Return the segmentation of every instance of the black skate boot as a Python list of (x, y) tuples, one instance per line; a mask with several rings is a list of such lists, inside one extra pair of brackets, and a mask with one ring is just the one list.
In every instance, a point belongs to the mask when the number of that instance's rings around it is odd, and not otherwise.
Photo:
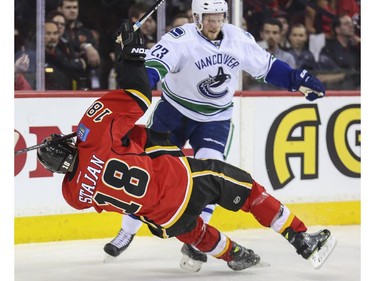
[(120, 230), (115, 238), (104, 246), (104, 250), (107, 255), (105, 257), (104, 261), (105, 263), (113, 261), (113, 260), (117, 257), (125, 250), (126, 250), (132, 241), (135, 235), (136, 234), (129, 234), (122, 230), (124, 229), (120, 229)]
[(305, 232), (296, 233), (288, 227), (283, 234), (296, 249), (298, 254), (302, 256), (304, 259), (309, 260), (316, 269), (320, 268), (333, 250), (336, 244), (336, 239), (331, 235), (330, 230), (324, 229), (315, 233), (310, 234)]
[(230, 251), (230, 256), (232, 256), (234, 260), (227, 262), (229, 268), (236, 271), (245, 269), (255, 265), (259, 263), (260, 259), (261, 258), (257, 255), (251, 250), (241, 246), (233, 242), (233, 245), (231, 250)]
[(180, 267), (185, 270), (192, 272), (198, 272), (201, 268), (202, 263), (208, 262), (207, 261), (207, 255), (204, 253), (197, 250), (190, 245), (186, 244), (185, 243), (181, 249), (183, 256), (181, 259), (180, 263)]

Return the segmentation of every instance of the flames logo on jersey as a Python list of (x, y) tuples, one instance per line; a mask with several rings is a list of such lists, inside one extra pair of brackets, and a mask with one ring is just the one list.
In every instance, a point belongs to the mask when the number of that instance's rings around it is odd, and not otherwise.
[(199, 92), (200, 93), (204, 96), (206, 97), (213, 98), (218, 98), (222, 97), (228, 93), (228, 89), (227, 87), (223, 90), (219, 92), (215, 92), (213, 89), (218, 87), (227, 82), (231, 79), (231, 75), (229, 74), (225, 74), (222, 67), (219, 67), (218, 72), (216, 76), (213, 76), (209, 75), (209, 78), (205, 79), (198, 83), (197, 87)]

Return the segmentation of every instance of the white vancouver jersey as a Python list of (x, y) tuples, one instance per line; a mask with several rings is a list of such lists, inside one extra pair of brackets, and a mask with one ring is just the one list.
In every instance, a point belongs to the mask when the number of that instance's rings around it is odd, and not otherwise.
[(238, 87), (240, 72), (244, 70), (256, 79), (264, 79), (268, 72), (274, 60), (273, 56), (258, 45), (251, 35), (238, 27), (231, 24), (224, 24), (222, 29), (223, 39), (216, 45), (203, 37), (197, 30), (193, 22), (173, 29), (162, 37), (160, 41), (149, 50), (147, 50), (146, 67), (155, 69), (158, 73), (162, 84), (162, 90), (164, 98), (183, 114), (194, 120), (204, 122), (232, 119), (233, 103), (233, 96)]

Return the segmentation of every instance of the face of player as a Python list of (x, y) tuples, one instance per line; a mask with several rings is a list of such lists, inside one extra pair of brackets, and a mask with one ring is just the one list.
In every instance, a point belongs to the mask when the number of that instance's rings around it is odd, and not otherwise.
[(219, 13), (217, 14), (204, 14), (203, 17), (202, 22), (203, 28), (201, 32), (207, 39), (211, 40), (215, 40), (218, 36), (225, 21), (225, 18), (224, 13)]
[(293, 49), (297, 49), (299, 50), (303, 48), (304, 47), (307, 40), (307, 35), (306, 31), (304, 27), (293, 27), (291, 31), (289, 36), (289, 40)]
[(58, 29), (56, 24), (52, 23), (46, 23), (45, 26), (45, 45), (46, 49), (51, 49), (55, 48), (58, 43), (59, 39), (59, 34)]
[(67, 21), (73, 21), (77, 19), (78, 17), (78, 2), (64, 1), (60, 10), (64, 15)]
[(277, 47), (280, 42), (281, 38), (280, 29), (278, 25), (265, 24), (261, 33), (261, 36), (263, 40), (267, 42), (269, 49), (273, 49)]

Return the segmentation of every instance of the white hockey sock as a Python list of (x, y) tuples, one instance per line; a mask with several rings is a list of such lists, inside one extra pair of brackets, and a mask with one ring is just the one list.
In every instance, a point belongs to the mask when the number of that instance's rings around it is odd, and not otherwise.
[(127, 233), (132, 234), (136, 234), (142, 225), (142, 221), (135, 219), (128, 215), (123, 215), (122, 220), (122, 229)]
[(205, 224), (208, 224), (212, 216), (213, 212), (214, 208), (215, 210), (216, 205), (214, 204), (210, 204), (206, 206), (203, 210), (200, 216), (203, 220)]

